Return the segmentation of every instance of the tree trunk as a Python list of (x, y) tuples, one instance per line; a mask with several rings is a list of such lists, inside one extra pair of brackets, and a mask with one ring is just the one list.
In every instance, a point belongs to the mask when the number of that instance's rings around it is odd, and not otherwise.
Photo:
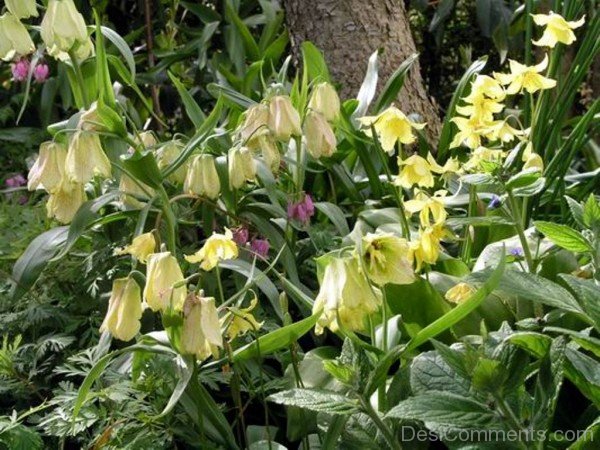
[[(283, 0), (292, 45), (292, 49), (296, 62), (300, 61), (300, 44), (304, 41), (311, 41), (323, 52), (333, 79), (341, 84), (341, 95), (344, 99), (356, 97), (363, 80), (369, 56), (377, 49), (382, 49), (379, 60), (379, 90), (383, 86), (391, 75), (404, 60), (416, 51), (407, 16), (402, 0)], [(437, 142), (441, 126), (438, 109), (435, 103), (429, 96), (420, 73), (418, 61), (413, 64), (411, 70), (398, 97), (396, 104), (406, 114), (417, 113), (428, 123), (427, 132), (428, 140), (433, 143)]]

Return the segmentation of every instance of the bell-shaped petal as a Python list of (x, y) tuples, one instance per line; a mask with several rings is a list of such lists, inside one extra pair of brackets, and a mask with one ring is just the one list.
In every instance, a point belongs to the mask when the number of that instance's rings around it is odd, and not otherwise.
[(329, 83), (323, 82), (318, 84), (314, 87), (309, 101), (308, 108), (311, 110), (321, 114), (329, 122), (333, 122), (339, 117), (340, 111), (340, 99), (334, 87)]
[(154, 253), (156, 248), (156, 241), (153, 232), (148, 232), (135, 237), (132, 241), (131, 244), (121, 249), (116, 249), (115, 252), (116, 255), (130, 254), (142, 263), (146, 263), (149, 255)]
[(43, 189), (50, 193), (58, 187), (63, 177), (67, 151), (64, 145), (57, 142), (47, 141), (40, 145), (38, 157), (29, 172), (28, 179), (28, 190)]
[(188, 168), (184, 186), (184, 192), (206, 197), (213, 200), (217, 199), (220, 193), (220, 180), (216, 169), (214, 157), (208, 154), (202, 154), (194, 157)]
[(316, 159), (323, 157), (331, 157), (335, 151), (337, 143), (335, 135), (331, 127), (323, 115), (314, 111), (309, 111), (306, 116), (304, 123), (304, 134), (306, 142), (306, 147), (309, 153)]
[(48, 49), (48, 53), (56, 57), (61, 53), (67, 53), (72, 50), (77, 51), (77, 47), (88, 47), (88, 36), (85, 21), (72, 0), (49, 0), (47, 9), (41, 24), (41, 36)]
[(14, 14), (6, 13), (0, 16), (0, 59), (7, 61), (12, 59), (17, 55), (27, 55), (31, 53), (35, 50), (34, 44), (26, 28)]
[(232, 232), (226, 228), (224, 234), (215, 233), (207, 239), (201, 249), (194, 254), (185, 256), (186, 260), (191, 263), (200, 263), (200, 267), (205, 271), (209, 271), (216, 267), (220, 261), (238, 258), (238, 248), (233, 238)]
[(73, 182), (64, 176), (60, 183), (52, 191), (48, 199), (46, 206), (48, 217), (53, 218), (62, 223), (69, 224), (80, 207), (87, 199), (83, 184)]
[(195, 355), (198, 360), (203, 360), (212, 355), (218, 357), (218, 348), (223, 346), (220, 324), (214, 297), (204, 297), (201, 292), (199, 296), (194, 293), (190, 293), (186, 298), (183, 310), (184, 316), (181, 337), (180, 351), (184, 354)]
[(269, 105), (270, 112), (269, 117), (269, 128), (277, 140), (286, 142), (293, 136), (297, 136), (301, 135), (301, 126), (299, 113), (293, 106), (289, 96), (283, 95), (276, 96), (271, 99)]
[(102, 148), (99, 135), (93, 132), (79, 130), (72, 134), (70, 141), (66, 161), (66, 174), (72, 181), (80, 183), (87, 183), (96, 175), (104, 177), (110, 177), (111, 173), (111, 166), (110, 161)]
[(129, 341), (134, 338), (141, 328), (141, 324), (140, 320), (143, 312), (142, 306), (141, 291), (139, 286), (133, 278), (129, 277), (114, 280), (108, 308), (105, 318), (100, 328), (100, 332), (107, 331), (114, 337), (123, 341)]
[(362, 239), (361, 252), (361, 256), (363, 263), (363, 267), (368, 277), (377, 285), (382, 286), (389, 283), (396, 284), (410, 284), (415, 280), (408, 242), (404, 239), (396, 236), (391, 233), (369, 233)]
[(36, 0), (5, 0), (5, 4), (9, 12), (15, 16), (20, 19), (26, 19), (30, 17), (37, 17), (38, 15), (36, 4)]
[(183, 274), (176, 258), (169, 252), (162, 252), (149, 255), (147, 261), (146, 284), (143, 293), (144, 300), (153, 311), (165, 311), (171, 309), (178, 310), (182, 309), (186, 297), (187, 289), (184, 283), (184, 279)]

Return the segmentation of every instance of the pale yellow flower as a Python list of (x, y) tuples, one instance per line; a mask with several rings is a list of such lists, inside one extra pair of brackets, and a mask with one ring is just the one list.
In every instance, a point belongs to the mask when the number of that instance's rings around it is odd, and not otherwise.
[(420, 156), (415, 154), (404, 160), (399, 160), (399, 166), (401, 167), (400, 174), (396, 177), (395, 184), (407, 189), (408, 189), (415, 185), (422, 187), (433, 187), (434, 183), (434, 180), (431, 167), (428, 161)]
[(548, 57), (546, 53), (543, 60), (539, 64), (532, 66), (527, 66), (519, 63), (513, 60), (509, 60), (511, 73), (507, 74), (501, 73), (494, 73), (494, 77), (503, 85), (509, 85), (506, 89), (507, 93), (513, 95), (525, 90), (530, 93), (534, 93), (540, 90), (549, 89), (556, 86), (556, 80), (544, 77), (540, 73), (546, 69), (548, 65)]
[(382, 301), (381, 292), (376, 288), (370, 286), (364, 274), (360, 271), (358, 261), (354, 257), (332, 258), (325, 269), (323, 280), (312, 310), (313, 314), (321, 313), (315, 328), (315, 332), (321, 335), (325, 327), (336, 333), (341, 327), (353, 331), (361, 331), (365, 329), (365, 319), (370, 315), (378, 310)]
[(115, 255), (130, 254), (142, 263), (146, 263), (149, 255), (155, 252), (156, 246), (156, 241), (153, 232), (148, 232), (135, 237), (130, 244), (124, 248), (115, 250)]
[(464, 106), (458, 106), (456, 109), (459, 114), (470, 117), (479, 122), (487, 122), (493, 120), (493, 115), (502, 111), (504, 107), (504, 104), (498, 102), (494, 99), (487, 98), (483, 95), (479, 95), (471, 98), (471, 103)]
[[(158, 166), (162, 171), (178, 159), (182, 152), (184, 146), (179, 140), (173, 140), (161, 146), (156, 152), (156, 158)], [(188, 162), (182, 164), (173, 172), (169, 175), (168, 179), (175, 184), (183, 184), (186, 178)]]
[(363, 266), (368, 277), (376, 284), (382, 286), (389, 283), (398, 284), (409, 284), (415, 281), (415, 277), (409, 255), (409, 246), (406, 240), (398, 237), (390, 233), (369, 233), (362, 239), (361, 254), (359, 255), (363, 261)]
[(359, 120), (363, 126), (368, 127), (367, 134), (369, 134), (370, 127), (373, 126), (379, 138), (383, 150), (390, 154), (393, 154), (396, 141), (405, 144), (412, 144), (417, 139), (412, 129), (420, 130), (424, 128), (427, 124), (413, 122), (401, 111), (397, 107), (391, 106), (377, 116), (368, 116), (360, 118)]
[(121, 199), (124, 205), (126, 205), (132, 208), (140, 209), (144, 207), (145, 203), (139, 200), (150, 200), (149, 195), (154, 195), (154, 190), (153, 188), (138, 180), (134, 180), (125, 173), (121, 173), (119, 184), (119, 191), (122, 192)]
[(471, 297), (476, 291), (474, 287), (464, 282), (460, 282), (448, 290), (445, 295), (446, 300), (453, 303), (458, 304), (462, 303)]
[(100, 328), (100, 332), (108, 331), (114, 337), (123, 341), (129, 341), (134, 338), (141, 328), (142, 306), (141, 291), (139, 286), (133, 278), (128, 277), (114, 280), (108, 308), (105, 318)]
[(419, 216), (422, 227), (427, 227), (434, 224), (437, 225), (443, 224), (446, 220), (447, 214), (443, 200), (446, 195), (446, 191), (441, 190), (435, 192), (433, 196), (430, 197), (426, 192), (416, 189), (415, 188), (414, 198), (403, 203), (406, 211), (411, 214), (419, 212)]
[(314, 111), (309, 111), (306, 115), (303, 128), (306, 143), (306, 147), (309, 153), (316, 159), (323, 157), (331, 157), (335, 151), (337, 143), (335, 135), (331, 127), (323, 115)]
[(475, 79), (471, 84), (471, 91), (469, 95), (463, 98), (464, 101), (468, 103), (474, 103), (477, 98), (481, 96), (485, 96), (491, 99), (498, 101), (504, 100), (506, 94), (501, 84), (495, 79), (486, 75), (477, 75)]
[(80, 183), (87, 183), (96, 175), (104, 177), (110, 177), (111, 173), (111, 164), (102, 147), (100, 140), (99, 135), (93, 132), (78, 130), (71, 137), (69, 144), (65, 165), (65, 173), (72, 181)]
[(233, 340), (237, 337), (242, 336), (249, 331), (254, 332), (258, 331), (262, 326), (264, 322), (258, 322), (251, 312), (258, 305), (258, 300), (256, 296), (252, 300), (250, 306), (246, 308), (229, 307), (226, 315), (221, 320), (221, 325), (226, 327), (226, 335), (229, 340)]
[(421, 269), (424, 263), (429, 264), (435, 264), (439, 257), (441, 250), (440, 241), (445, 237), (449, 237), (449, 233), (442, 224), (430, 226), (424, 229), (420, 230), (418, 239), (410, 243), (410, 251), (411, 259), (415, 261), (417, 273)]
[(48, 141), (41, 144), (39, 150), (39, 155), (29, 172), (28, 179), (28, 189), (33, 190), (41, 188), (51, 193), (59, 184), (63, 178), (65, 162), (67, 153), (65, 146), (57, 142)]
[(232, 232), (229, 229), (225, 228), (225, 233), (221, 234), (215, 233), (207, 239), (201, 249), (192, 255), (186, 255), (185, 258), (189, 263), (200, 263), (200, 267), (205, 271), (209, 271), (216, 267), (220, 261), (238, 258), (238, 248), (236, 244), (233, 240)]
[(558, 42), (568, 45), (572, 44), (576, 39), (574, 32), (571, 30), (581, 27), (585, 21), (585, 15), (577, 21), (567, 21), (560, 15), (550, 11), (550, 14), (532, 14), (533, 20), (537, 25), (546, 27), (541, 38), (537, 41), (532, 41), (534, 45), (554, 48)]
[(281, 163), (281, 155), (278, 148), (277, 144), (274, 139), (270, 134), (264, 134), (259, 137), (257, 146), (261, 153), (263, 159), (265, 163), (272, 173), (277, 173), (280, 167)]
[(454, 137), (449, 147), (452, 148), (464, 145), (472, 149), (479, 147), (481, 145), (482, 135), (485, 131), (485, 125), (480, 121), (478, 117), (470, 118), (458, 117), (454, 117), (450, 120), (457, 126), (459, 130)]
[(248, 147), (232, 147), (228, 153), (228, 171), (230, 188), (237, 189), (243, 187), (246, 181), (253, 181), (256, 176), (256, 162), (254, 161), (252, 153)]
[(514, 128), (509, 124), (508, 119), (492, 121), (483, 131), (485, 135), (485, 137), (491, 141), (495, 141), (498, 140), (505, 143), (513, 141), (516, 137), (524, 135), (524, 131)]
[(250, 107), (246, 112), (244, 121), (239, 129), (239, 135), (244, 145), (253, 149), (258, 143), (258, 139), (259, 137), (270, 133), (268, 126), (270, 115), (269, 107), (264, 104), (257, 104)]
[(466, 171), (479, 170), (487, 171), (486, 164), (498, 165), (502, 163), (505, 153), (502, 149), (491, 149), (481, 146), (472, 151), (469, 161), (468, 161), (463, 166)]
[(5, 0), (5, 4), (8, 10), (15, 16), (20, 19), (25, 19), (31, 17), (37, 17), (38, 15), (36, 4), (36, 0)]
[(175, 310), (182, 310), (187, 293), (187, 289), (184, 282), (183, 274), (176, 258), (169, 252), (152, 253), (147, 257), (146, 284), (143, 293), (144, 300), (153, 311), (165, 311), (171, 308)]
[(202, 154), (194, 157), (188, 168), (183, 189), (185, 193), (203, 196), (213, 200), (217, 199), (220, 193), (221, 186), (220, 181), (213, 156), (208, 154)]
[(325, 81), (314, 86), (308, 106), (308, 108), (323, 115), (328, 122), (332, 122), (336, 120), (340, 113), (340, 99), (334, 87)]
[(48, 53), (53, 56), (57, 56), (62, 53), (68, 53), (71, 49), (77, 50), (74, 46), (86, 47), (89, 40), (85, 22), (72, 0), (49, 0), (47, 9), (41, 24), (41, 36), (47, 47)]
[(431, 153), (428, 153), (427, 158), (427, 162), (429, 163), (431, 171), (438, 174), (443, 178), (451, 174), (455, 174), (461, 171), (460, 165), (460, 161), (455, 158), (448, 158), (442, 167), (439, 165)]
[(0, 18), (0, 59), (7, 61), (12, 59), (17, 55), (27, 55), (35, 50), (34, 44), (26, 28), (17, 17), (10, 13), (5, 13)]
[(526, 146), (523, 152), (522, 156), (522, 160), (524, 163), (523, 169), (526, 170), (530, 169), (534, 169), (540, 172), (544, 171), (544, 162), (541, 156), (533, 152), (533, 145), (530, 141)]
[(183, 354), (195, 355), (198, 360), (203, 360), (211, 356), (218, 357), (218, 347), (223, 347), (223, 343), (215, 300), (213, 297), (203, 297), (202, 291), (199, 296), (191, 292), (186, 299), (183, 309), (183, 323), (181, 335), (180, 349)]
[(292, 104), (292, 103), (288, 95), (280, 95), (272, 98), (269, 103), (269, 128), (277, 140), (284, 141), (288, 141), (293, 136), (301, 136), (301, 123), (299, 114)]
[(64, 176), (59, 184), (53, 189), (48, 199), (46, 206), (48, 217), (53, 218), (62, 223), (70, 223), (80, 206), (87, 200), (83, 184), (72, 182)]

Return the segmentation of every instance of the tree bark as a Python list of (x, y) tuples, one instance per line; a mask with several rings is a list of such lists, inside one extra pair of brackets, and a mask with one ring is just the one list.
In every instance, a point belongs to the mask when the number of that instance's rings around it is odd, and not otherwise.
[[(340, 93), (343, 99), (356, 97), (364, 77), (369, 56), (377, 49), (382, 49), (379, 60), (379, 89), (384, 86), (389, 77), (405, 59), (416, 51), (405, 8), (402, 0), (283, 0), (292, 46), (292, 51), (297, 64), (300, 60), (300, 44), (305, 41), (311, 41), (323, 52), (333, 80), (341, 84)], [(420, 73), (419, 62), (415, 61), (395, 104), (406, 114), (417, 113), (428, 123), (427, 132), (428, 140), (433, 143), (437, 142), (441, 127), (441, 123), (437, 106), (428, 94)]]

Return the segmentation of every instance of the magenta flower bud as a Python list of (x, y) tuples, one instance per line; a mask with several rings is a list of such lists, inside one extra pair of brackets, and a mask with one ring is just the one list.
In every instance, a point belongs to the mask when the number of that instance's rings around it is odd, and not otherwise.
[(270, 242), (266, 239), (253, 239), (251, 243), (250, 248), (254, 253), (263, 258), (267, 258), (270, 247)]
[(241, 247), (245, 246), (248, 241), (249, 237), (249, 232), (247, 228), (243, 227), (239, 227), (231, 231), (233, 231), (233, 240), (237, 245)]
[(314, 204), (310, 195), (305, 194), (302, 200), (298, 202), (294, 203), (292, 202), (288, 203), (287, 212), (289, 219), (297, 220), (306, 226), (310, 222), (310, 218), (314, 215), (315, 211)]
[(12, 66), (12, 70), (13, 80), (21, 82), (27, 79), (30, 67), (30, 61), (24, 58), (19, 60), (14, 64)]
[(43, 83), (47, 80), (49, 73), (49, 69), (48, 65), (44, 63), (40, 63), (34, 68), (33, 75), (37, 83)]

